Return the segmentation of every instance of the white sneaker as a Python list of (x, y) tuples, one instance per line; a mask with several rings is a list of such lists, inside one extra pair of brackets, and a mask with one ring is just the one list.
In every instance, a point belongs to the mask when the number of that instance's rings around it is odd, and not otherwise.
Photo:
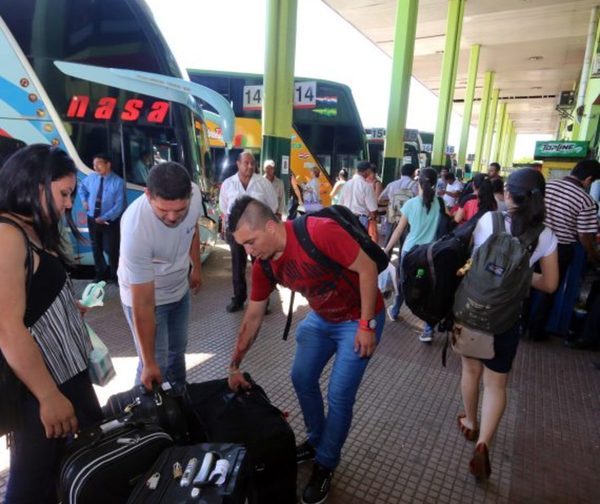
[(389, 319), (392, 321), (397, 321), (398, 319), (397, 315), (396, 317), (393, 316), (392, 311), (393, 305), (391, 306), (389, 306), (386, 311)]
[(433, 329), (425, 329), (421, 335), (419, 335), (419, 340), (424, 343), (431, 343), (433, 339)]

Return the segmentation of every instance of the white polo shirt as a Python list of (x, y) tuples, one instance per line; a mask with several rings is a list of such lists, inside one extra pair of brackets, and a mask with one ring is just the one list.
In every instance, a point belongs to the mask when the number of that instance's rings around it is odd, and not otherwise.
[(273, 212), (277, 212), (278, 206), (278, 201), (276, 192), (270, 181), (259, 175), (253, 174), (246, 188), (245, 189), (239, 177), (239, 172), (224, 180), (219, 195), (219, 206), (225, 217), (227, 219), (236, 200), (242, 196), (247, 195), (260, 201), (270, 207)]
[(146, 196), (140, 196), (129, 206), (121, 218), (121, 240), (118, 273), (121, 301), (126, 306), (132, 307), (131, 285), (154, 282), (156, 306), (177, 302), (183, 297), (189, 288), (188, 277), (190, 262), (189, 252), (198, 220), (203, 214), (202, 198), (198, 186), (192, 182), (192, 194), (188, 214), (177, 227), (168, 227), (156, 216)]
[(378, 205), (377, 200), (373, 186), (368, 182), (360, 174), (355, 174), (351, 180), (346, 183), (340, 201), (341, 204), (347, 207), (356, 215), (367, 215), (371, 212), (377, 211)]

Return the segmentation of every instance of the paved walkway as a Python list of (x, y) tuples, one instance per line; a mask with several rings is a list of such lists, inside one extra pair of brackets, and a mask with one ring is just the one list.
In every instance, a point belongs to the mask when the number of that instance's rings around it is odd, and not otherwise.
[[(450, 355), (447, 369), (441, 366), (442, 337), (438, 336), (431, 345), (423, 345), (417, 338), (420, 322), (405, 311), (404, 322), (387, 322), (382, 342), (369, 366), (355, 406), (354, 422), (333, 482), (329, 504), (376, 503), (509, 503), (544, 504), (600, 502), (600, 373), (592, 368), (590, 361), (594, 354), (563, 349), (558, 341), (540, 344), (524, 342), (520, 345), (509, 387), (508, 406), (491, 449), (492, 476), (488, 484), (476, 484), (467, 471), (473, 445), (465, 441), (456, 427), (456, 415), (462, 410), (459, 386), (460, 362), (454, 355)], [(188, 363), (188, 379), (194, 381), (224, 377), (242, 314), (227, 314), (224, 308), (230, 297), (230, 262), (227, 250), (219, 249), (206, 261), (204, 287), (193, 301)], [(259, 337), (243, 365), (265, 389), (275, 404), (289, 413), (289, 419), (299, 441), (304, 438), (302, 417), (288, 376), (295, 345), (292, 337), (287, 343), (280, 340), (287, 307), (287, 290), (273, 295), (272, 314), (266, 317)], [(136, 363), (135, 352), (115, 288), (109, 287), (105, 306), (94, 310), (87, 316), (88, 322), (110, 347), (119, 375), (109, 386), (98, 391), (102, 400), (115, 391), (130, 388)], [(306, 304), (298, 300), (294, 320), (294, 326), (307, 311)], [(310, 464), (299, 467), (300, 483), (305, 483), (309, 475)], [(0, 474), (0, 500), (3, 496), (7, 472), (5, 468)], [(322, 381), (327, 384), (328, 368)], [(77, 281), (78, 290), (86, 284)]]

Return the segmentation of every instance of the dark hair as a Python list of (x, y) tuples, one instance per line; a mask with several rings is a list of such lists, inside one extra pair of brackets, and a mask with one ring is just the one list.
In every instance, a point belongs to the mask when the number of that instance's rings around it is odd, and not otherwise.
[(247, 222), (252, 229), (257, 229), (263, 226), (269, 219), (279, 223), (279, 220), (268, 206), (261, 202), (247, 195), (237, 198), (233, 205), (228, 220), (228, 231), (235, 232), (239, 226), (241, 222)]
[(422, 194), (423, 204), (426, 208), (429, 214), (433, 200), (435, 196), (435, 187), (437, 180), (437, 172), (432, 168), (424, 168), (420, 173), (418, 181), (420, 186), (422, 189)]
[(456, 179), (455, 173), (449, 172), (448, 173), (445, 177), (446, 182), (447, 181), (454, 182)]
[(357, 171), (360, 172), (364, 172), (370, 169), (372, 169), (372, 164), (368, 161), (360, 161), (356, 166)]
[(473, 187), (477, 189), (478, 205), (479, 211), (492, 211), (497, 209), (497, 203), (494, 197), (492, 182), (483, 174), (478, 174), (473, 177)]
[(504, 184), (501, 178), (495, 178), (491, 181), (493, 193), (503, 193), (504, 189)]
[(532, 227), (536, 227), (543, 224), (545, 216), (545, 206), (544, 202), (545, 182), (543, 175), (535, 169), (525, 168), (511, 173), (507, 180), (507, 190), (511, 196), (515, 206), (510, 211), (512, 221), (511, 228), (511, 232), (513, 236), (519, 236)]
[(414, 174), (416, 170), (416, 166), (411, 163), (408, 163), (403, 165), (401, 169), (401, 173), (403, 176), (407, 176), (412, 177)]
[(600, 164), (597, 160), (593, 159), (586, 159), (578, 162), (571, 172), (571, 175), (577, 178), (582, 181), (589, 177), (592, 177), (592, 182), (600, 178)]
[(344, 180), (347, 181), (348, 177), (348, 174), (346, 170), (345, 169), (341, 169), (338, 174), (339, 177)]
[[(55, 206), (52, 194), (51, 183), (71, 175), (77, 176), (77, 169), (72, 159), (62, 149), (46, 144), (33, 144), (17, 151), (5, 162), (0, 170), (0, 211), (12, 213), (32, 219), (32, 226), (44, 249), (57, 254), (65, 262), (70, 262), (64, 249), (59, 224), (62, 218)], [(66, 221), (74, 236), (80, 240), (81, 236), (72, 218), (71, 209), (65, 209), (65, 216)], [(42, 207), (40, 195), (40, 190), (44, 191), (47, 210)], [(71, 196), (75, 198), (77, 186)]]
[(501, 169), (501, 165), (497, 162), (491, 162), (489, 165), (489, 167), (493, 167), (499, 173)]
[(103, 152), (102, 152), (95, 154), (93, 157), (93, 159), (100, 159), (104, 160), (104, 161), (112, 164), (112, 157), (109, 153)]
[(154, 166), (149, 172), (147, 180), (147, 188), (151, 196), (155, 198), (159, 197), (166, 200), (190, 199), (191, 195), (191, 179), (187, 171), (181, 164), (174, 162), (163, 162)]

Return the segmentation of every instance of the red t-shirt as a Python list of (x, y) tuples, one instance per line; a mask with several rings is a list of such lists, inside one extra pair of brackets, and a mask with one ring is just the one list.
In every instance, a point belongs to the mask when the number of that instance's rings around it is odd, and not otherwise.
[(469, 200), (464, 204), (463, 209), (463, 223), (469, 220), (478, 212), (479, 208), (479, 202), (478, 198), (474, 198)]
[[(329, 322), (337, 322), (360, 319), (361, 309), (359, 278), (358, 274), (347, 269), (343, 269), (340, 275), (310, 258), (299, 243), (293, 230), (293, 221), (284, 222), (288, 239), (283, 253), (277, 260), (270, 261), (274, 275), (282, 285), (300, 293), (307, 299), (312, 309)], [(351, 265), (357, 258), (359, 251), (359, 244), (339, 225), (333, 219), (308, 217), (307, 224), (308, 233), (318, 250), (345, 268)], [(266, 275), (259, 261), (255, 261), (252, 270), (251, 301), (264, 301), (275, 287)], [(383, 298), (378, 290), (375, 313), (379, 313), (383, 308)]]

